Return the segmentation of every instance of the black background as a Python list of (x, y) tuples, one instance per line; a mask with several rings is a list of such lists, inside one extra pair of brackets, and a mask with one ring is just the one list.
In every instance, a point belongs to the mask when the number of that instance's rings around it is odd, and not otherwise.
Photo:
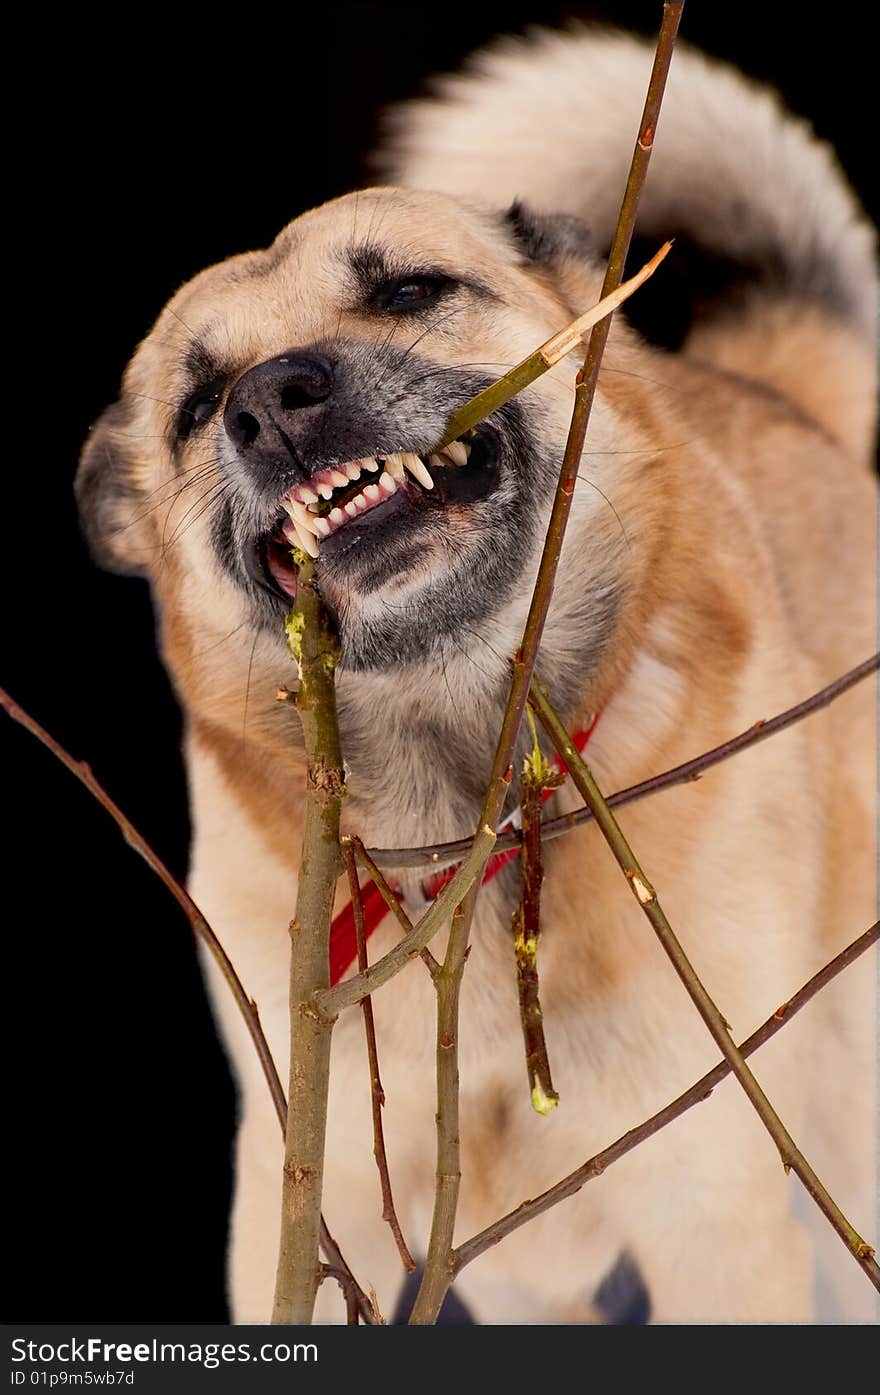
[[(126, 359), (174, 289), (201, 267), (237, 251), (266, 244), (299, 211), (364, 182), (363, 158), (373, 144), (377, 111), (498, 32), (595, 14), (648, 32), (657, 26), (660, 4), (546, 5), (323, 4), (302, 10), (256, 7), (220, 24), (207, 9), (198, 21), (133, 13), (124, 32), (105, 20), (49, 21), (9, 56), (27, 94), (14, 114), (4, 182), (12, 196), (7, 291), (23, 297), (20, 321), (6, 320), (16, 372), (7, 369), (3, 614), (4, 685), (75, 754), (85, 759), (161, 855), (181, 874), (185, 871), (187, 824), (177, 714), (155, 652), (147, 586), (95, 572), (79, 540), (70, 488), (80, 444), (90, 423), (113, 398)], [(146, 867), (126, 848), (105, 813), (31, 738), (3, 718), (4, 909), (8, 1183), (11, 1288), (3, 1316), (32, 1321), (223, 1321), (222, 1269), (235, 1097), (202, 994), (187, 925)], [(871, 39), (816, 7), (717, 5), (690, 0), (681, 32), (695, 43), (774, 83), (838, 150), (852, 181), (874, 215)]]

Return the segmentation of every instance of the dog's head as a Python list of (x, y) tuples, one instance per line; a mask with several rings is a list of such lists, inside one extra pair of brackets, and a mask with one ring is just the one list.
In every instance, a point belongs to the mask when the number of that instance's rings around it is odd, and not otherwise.
[(295, 584), (291, 544), (316, 555), (319, 585), (338, 618), (347, 669), (385, 669), (430, 657), (443, 640), (499, 613), (535, 566), (569, 420), (574, 360), (559, 367), (460, 441), (438, 454), (449, 414), (595, 300), (599, 276), (584, 227), (571, 218), (539, 218), (518, 207), (496, 214), (428, 193), (376, 188), (337, 200), (293, 221), (267, 251), (238, 256), (197, 276), (174, 297), (129, 364), (121, 400), (100, 418), (85, 448), (76, 487), (85, 526), (97, 557), (115, 569), (149, 574), (163, 604), (171, 593), (195, 630), (238, 627), (280, 646)]

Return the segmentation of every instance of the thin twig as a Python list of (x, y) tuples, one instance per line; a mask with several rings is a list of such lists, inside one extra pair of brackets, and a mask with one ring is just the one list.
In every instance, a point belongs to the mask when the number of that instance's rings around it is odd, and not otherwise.
[(276, 1323), (302, 1324), (311, 1322), (320, 1274), (318, 1254), (332, 1032), (333, 1022), (311, 1012), (308, 1005), (315, 992), (329, 985), (329, 944), (335, 886), (342, 869), (339, 828), (345, 785), (335, 697), (335, 670), (339, 655), (339, 641), (314, 586), (314, 569), (310, 558), (298, 551), (293, 554), (298, 567), (296, 599), (286, 627), (291, 651), (298, 665), (300, 681), (296, 704), (301, 719), (307, 760), (307, 779), (301, 859), (295, 913), (291, 926), (290, 991), (290, 1065), (278, 1265), (272, 1321)]
[(728, 1025), (695, 972), (662, 909), (655, 890), (633, 852), (583, 758), (579, 754), (541, 684), (533, 683), (529, 699), (544, 727), (565, 762), (580, 793), (592, 809), (599, 828), (623, 872), (641, 908), (708, 1029), (778, 1149), (785, 1171), (793, 1170), (874, 1285), (880, 1290), (880, 1271), (871, 1249), (842, 1213), (793, 1140), (748, 1066), (731, 1036)]
[(347, 1278), (348, 1287), (346, 1293), (354, 1293), (361, 1320), (367, 1325), (381, 1325), (382, 1319), (378, 1312), (376, 1305), (357, 1282), (345, 1259), (322, 1214), (320, 1220), (320, 1241), (323, 1252), (330, 1266), (342, 1272)]
[(493, 828), (486, 823), (478, 831), (465, 858), (443, 891), (399, 943), (366, 970), (329, 988), (314, 992), (309, 1007), (311, 1014), (332, 1021), (343, 1008), (354, 1005), (389, 981), (414, 958), (418, 955), (449, 918), (452, 911), (473, 883), (478, 880), (494, 847), (496, 836)]
[[(146, 841), (95, 777), (87, 763), (76, 760), (4, 690), (0, 689), (0, 704), (9, 716), (31, 733), (80, 781), (116, 823), (129, 846), (140, 855), (181, 907), (193, 932), (205, 945), (217, 963), (240, 1011), (252, 1040), (266, 1080), (283, 1135), (286, 1128), (287, 1102), (269, 1046), (262, 1029), (256, 1002), (249, 997), (223, 947), (204, 916), (186, 890)], [(358, 1296), (358, 1308), (365, 1323), (375, 1325), (376, 1319), (369, 1298), (357, 1283), (323, 1217), (321, 1217), (321, 1246), (331, 1264), (347, 1275)]]
[(459, 1097), (459, 1001), (473, 905), (479, 889), (479, 881), (468, 894), (463, 906), (457, 906), (453, 916), (445, 959), (433, 981), (437, 997), (436, 1054), (436, 1140), (435, 1195), (429, 1248), (422, 1280), (409, 1321), (413, 1326), (436, 1322), (443, 1299), (453, 1278), (451, 1244), (456, 1218), (461, 1179)]
[[(822, 709), (880, 668), (880, 651), (804, 700), (769, 719), (757, 721), (745, 731), (706, 752), (664, 772), (607, 796), (609, 807), (618, 808), (665, 789), (697, 780), (705, 771)], [(387, 868), (428, 866), (437, 867), (459, 860), (470, 848), (472, 839), (468, 838), (417, 848), (369, 850), (375, 865)], [(594, 816), (588, 805), (542, 823), (542, 838), (545, 842), (591, 821)], [(516, 831), (499, 835), (495, 847), (496, 854), (515, 849), (522, 844), (522, 833)]]
[(522, 831), (520, 902), (512, 921), (521, 1025), (523, 1032), (527, 1073), (531, 1101), (536, 1113), (547, 1115), (560, 1101), (552, 1082), (539, 996), (537, 954), (541, 926), (540, 898), (543, 875), (541, 836), (542, 791), (558, 786), (565, 777), (550, 768), (542, 753), (530, 710), (528, 712), (533, 730), (533, 750), (525, 759), (520, 784)]
[[(611, 1165), (697, 1104), (709, 1098), (712, 1092), (731, 1072), (731, 1064), (723, 1059), (686, 1091), (637, 1127), (630, 1130), (537, 1197), (527, 1201), (462, 1244), (454, 1253), (454, 1270), (457, 1275), (463, 1268), (515, 1230), (562, 1201), (574, 1195), (588, 1182), (599, 1176)], [(880, 937), (880, 921), (873, 925), (827, 964), (742, 1043), (739, 1049), (743, 1057), (748, 1057), (774, 1036), (828, 983), (870, 948)]]
[(359, 1307), (357, 1294), (352, 1287), (349, 1276), (346, 1272), (328, 1264), (320, 1264), (319, 1283), (332, 1278), (339, 1284), (345, 1300), (347, 1317), (347, 1325), (358, 1325), (359, 1317)]
[(453, 413), (449, 419), (439, 449), (465, 434), (575, 350), (582, 347), (587, 331), (616, 310), (655, 272), (672, 247), (672, 241), (667, 241), (649, 261), (629, 280), (610, 293), (603, 293), (603, 297), (590, 309), (554, 335), (525, 359)]
[[(360, 838), (355, 835), (350, 835), (343, 839), (343, 845), (349, 841), (379, 891), (387, 907), (395, 916), (405, 935), (412, 934), (413, 924), (403, 907), (399, 899), (368, 852)], [(440, 966), (428, 947), (424, 945), (418, 955), (422, 959), (433, 979)]]
[[(385, 1098), (380, 1076), (371, 995), (366, 995), (361, 1003), (364, 1019), (370, 1075), (372, 1116), (374, 1140), (374, 1155), (379, 1173), (383, 1207), (382, 1218), (389, 1224), (404, 1266), (408, 1273), (414, 1272), (416, 1265), (404, 1239), (394, 1205), (384, 1137), (382, 1114)], [(346, 864), (355, 929), (358, 969), (363, 972), (368, 968), (363, 906), (354, 848), (349, 840), (343, 843), (343, 854)]]
[[(545, 541), (521, 645), (513, 660), (513, 673), (479, 826), (496, 828), (513, 775), (511, 765), (551, 599), (584, 446), (602, 358), (611, 323), (607, 316), (592, 328), (585, 364), (576, 379), (574, 407)], [(409, 1322), (416, 1324), (435, 1323), (451, 1279), (451, 1251), (460, 1177), (458, 1158), (458, 996), (480, 884), (478, 879), (471, 886), (454, 920), (443, 966), (434, 983), (438, 993), (437, 1180), (432, 1227), (424, 1274)], [(666, 0), (647, 96), (602, 290), (603, 299), (620, 285), (648, 163), (684, 0)]]

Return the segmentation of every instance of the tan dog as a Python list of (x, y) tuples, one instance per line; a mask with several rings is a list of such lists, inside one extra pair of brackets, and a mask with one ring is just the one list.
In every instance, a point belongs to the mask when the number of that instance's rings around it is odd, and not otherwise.
[[(274, 695), (293, 676), (281, 626), (293, 586), (289, 540), (316, 551), (319, 583), (341, 626), (340, 714), (349, 781), (345, 820), (373, 846), (429, 844), (472, 831), (534, 576), (571, 409), (577, 353), (442, 458), (433, 452), (451, 410), (596, 300), (651, 59), (633, 40), (588, 34), (499, 47), (436, 101), (404, 114), (386, 170), (398, 186), (355, 193), (296, 219), (271, 247), (205, 271), (177, 293), (129, 365), (121, 401), (100, 420), (84, 453), (78, 487), (85, 524), (103, 561), (151, 577), (165, 658), (184, 706), (195, 833), (190, 889), (225, 944), (259, 1010), (283, 1076), (287, 1058), (287, 929), (295, 894), (303, 766), (297, 716)], [(601, 708), (589, 759), (609, 792), (680, 762), (802, 698), (873, 651), (874, 491), (868, 465), (873, 395), (873, 242), (828, 152), (739, 77), (684, 51), (676, 55), (639, 227), (652, 246), (675, 233), (682, 278), (662, 269), (631, 318), (678, 351), (654, 347), (618, 317), (611, 334), (539, 668), (573, 727)], [(562, 1106), (545, 1119), (532, 1112), (525, 1082), (509, 929), (517, 882), (514, 866), (485, 889), (462, 1004), (463, 1175), (460, 1239), (549, 1184), (684, 1089), (718, 1054), (594, 828), (547, 845), (541, 985), (549, 1048)], [(873, 698), (865, 684), (828, 710), (705, 776), (625, 810), (621, 820), (699, 972), (740, 1040), (873, 917)], [(773, 1145), (732, 1080), (563, 1206), (506, 1240), (463, 1273), (459, 1289), (479, 1321), (600, 1321), (612, 1315), (602, 1280), (629, 1255), (660, 1321), (809, 1321), (814, 1313), (812, 1251)], [(760, 1081), (853, 1223), (872, 1236), (872, 976), (862, 962), (754, 1058)], [(432, 1199), (434, 1004), (429, 978), (417, 962), (375, 996), (390, 1162), (403, 1226), (413, 1250), (424, 1255)], [(391, 1312), (403, 1274), (378, 1202), (361, 1019), (350, 1011), (336, 1027), (324, 1210), (359, 1278)], [(237, 1321), (268, 1319), (275, 1271), (281, 1147), (265, 1083), (234, 1005), (207, 968), (242, 1093), (230, 1286)], [(872, 1312), (869, 1283), (820, 1217), (816, 1233), (824, 1268), (822, 1317), (858, 1320)], [(419, 874), (400, 874), (413, 912), (422, 904)], [(378, 956), (397, 936), (386, 921), (370, 951)]]

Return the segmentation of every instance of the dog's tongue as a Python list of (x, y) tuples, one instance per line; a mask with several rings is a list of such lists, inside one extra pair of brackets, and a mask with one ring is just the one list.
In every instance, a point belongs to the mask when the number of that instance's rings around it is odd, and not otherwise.
[(295, 597), (297, 588), (296, 576), (292, 565), (290, 543), (278, 541), (274, 537), (268, 540), (266, 555), (267, 562), (273, 577), (282, 590), (291, 597)]

